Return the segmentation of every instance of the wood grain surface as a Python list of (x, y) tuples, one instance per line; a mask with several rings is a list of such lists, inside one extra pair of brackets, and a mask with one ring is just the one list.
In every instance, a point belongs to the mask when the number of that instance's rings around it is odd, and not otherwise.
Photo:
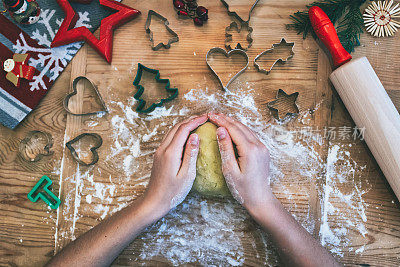
[[(223, 93), (217, 80), (207, 67), (204, 56), (211, 47), (224, 47), (225, 28), (232, 22), (220, 0), (197, 1), (209, 9), (209, 21), (202, 27), (195, 27), (192, 21), (177, 18), (171, 1), (144, 1), (124, 0), (123, 3), (141, 11), (140, 17), (115, 30), (112, 65), (108, 65), (95, 51), (86, 45), (81, 49), (37, 108), (13, 131), (0, 125), (0, 266), (41, 266), (61, 248), (142, 193), (145, 189), (150, 173), (153, 153), (160, 143), (165, 132), (175, 123), (185, 117), (213, 110), (236, 112), (235, 106), (229, 107), (229, 102), (211, 106), (202, 101), (192, 102), (185, 96), (193, 89), (216, 95)], [(400, 205), (364, 142), (334, 138), (327, 138), (313, 147), (313, 151), (324, 165), (330, 166), (330, 153), (338, 147), (346, 148), (346, 156), (336, 164), (338, 168), (352, 165), (352, 171), (343, 176), (344, 182), (336, 181), (337, 192), (347, 192), (350, 197), (356, 193), (363, 197), (359, 201), (360, 209), (353, 209), (337, 194), (330, 194), (330, 202), (337, 210), (327, 217), (323, 209), (326, 189), (333, 180), (329, 175), (329, 169), (319, 169), (310, 163), (310, 169), (315, 168), (316, 175), (307, 177), (296, 172), (296, 162), (279, 161), (277, 165), (284, 175), (284, 179), (272, 184), (275, 194), (303, 225), (345, 264), (353, 266), (400, 266)], [(301, 117), (281, 126), (285, 131), (301, 127), (354, 127), (354, 123), (328, 79), (332, 71), (330, 59), (322, 48), (311, 38), (303, 39), (293, 31), (286, 30), (285, 25), (290, 22), (289, 15), (303, 8), (312, 1), (290, 0), (274, 1), (262, 0), (254, 10), (250, 24), (254, 29), (254, 44), (248, 51), (250, 67), (231, 86), (233, 90), (250, 88), (259, 116), (266, 125), (279, 125), (273, 118), (266, 104), (274, 99), (279, 88), (289, 94), (299, 92), (298, 103)], [(391, 38), (376, 39), (364, 33), (361, 38), (362, 46), (357, 48), (352, 57), (367, 56), (396, 107), (400, 110), (400, 53), (400, 33)], [(132, 85), (139, 62), (151, 68), (159, 69), (163, 77), (168, 77), (173, 87), (179, 88), (179, 98), (166, 105), (167, 116), (151, 117), (134, 113), (137, 103), (131, 101), (136, 90)], [(72, 91), (70, 87), (74, 77), (85, 75), (97, 85), (110, 111), (106, 116), (79, 117), (67, 115), (62, 105), (63, 97)], [(239, 227), (235, 227), (233, 233), (241, 237), (240, 243), (243, 251), (243, 266), (280, 265), (273, 247), (266, 241), (254, 221), (247, 217)], [(144, 29), (147, 13), (151, 8), (169, 19), (171, 28), (178, 33), (180, 40), (168, 50), (153, 51)], [(103, 146), (99, 149), (100, 159), (96, 165), (89, 167), (78, 166), (64, 144), (82, 132), (94, 132), (103, 136)], [(140, 252), (157, 248), (157, 242), (149, 246), (147, 237), (157, 236), (157, 223), (131, 244), (114, 262), (115, 266), (146, 264), (150, 266), (173, 264), (167, 257), (161, 255), (151, 258), (139, 257)], [(24, 162), (18, 154), (20, 141), (33, 129), (50, 133), (54, 140), (53, 155), (36, 162)], [(260, 53), (280, 41), (283, 36), (289, 42), (295, 42), (294, 57), (284, 65), (278, 64), (268, 76), (256, 71), (251, 62)], [(27, 194), (44, 173), (53, 180), (53, 190), (59, 193), (62, 203), (58, 210), (51, 210), (43, 202), (33, 203), (27, 199)], [(345, 228), (344, 238), (333, 244), (321, 237), (321, 227), (328, 223), (333, 231)], [(78, 94), (70, 100), (70, 108), (77, 112), (85, 109), (85, 83), (78, 84)], [(252, 5), (251, 1), (232, 1), (233, 7), (244, 14)], [(167, 39), (164, 29), (155, 23), (153, 28), (155, 41)], [(162, 88), (156, 86), (144, 95), (148, 99), (160, 99)], [(217, 71), (227, 78), (234, 68), (221, 66)], [(362, 219), (345, 220), (357, 215), (362, 208)], [(233, 35), (234, 40), (245, 41), (245, 35)], [(193, 213), (198, 212), (202, 207), (192, 206)], [(235, 212), (243, 212), (238, 205), (233, 207)], [(217, 205), (219, 200), (206, 200)], [(196, 266), (200, 261), (189, 263)], [(118, 152), (122, 146), (124, 153)], [(366, 231), (359, 229), (361, 224)]]

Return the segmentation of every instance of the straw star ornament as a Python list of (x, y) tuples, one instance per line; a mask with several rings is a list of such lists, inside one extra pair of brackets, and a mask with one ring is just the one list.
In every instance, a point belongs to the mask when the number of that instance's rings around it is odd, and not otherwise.
[(396, 31), (397, 33), (397, 28), (400, 28), (400, 22), (393, 19), (396, 18), (400, 18), (400, 11), (399, 2), (395, 5), (393, 4), (393, 0), (388, 1), (373, 1), (366, 9), (363, 15), (365, 25), (367, 32), (376, 37), (380, 37), (393, 36)]

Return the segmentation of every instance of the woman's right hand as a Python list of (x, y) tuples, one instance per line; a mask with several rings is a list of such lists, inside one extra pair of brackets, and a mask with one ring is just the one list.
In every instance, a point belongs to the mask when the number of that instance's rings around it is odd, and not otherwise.
[[(253, 131), (243, 124), (223, 114), (219, 114), (209, 113), (208, 118), (215, 124), (220, 127), (217, 130), (217, 136), (222, 162), (222, 170), (227, 184), (234, 198), (248, 210), (253, 210), (261, 207), (265, 207), (265, 204), (275, 198), (270, 188), (269, 181), (269, 171), (270, 157), (268, 149), (265, 146), (258, 138)], [(233, 143), (235, 144), (238, 154), (238, 159), (236, 159)]]

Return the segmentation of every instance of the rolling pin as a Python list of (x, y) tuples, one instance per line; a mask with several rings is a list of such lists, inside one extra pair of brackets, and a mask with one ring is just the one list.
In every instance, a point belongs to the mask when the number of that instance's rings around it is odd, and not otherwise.
[(365, 128), (364, 138), (369, 148), (398, 199), (400, 200), (400, 115), (372, 67), (367, 58), (363, 57), (352, 60), (351, 56), (343, 47), (340, 42), (333, 24), (327, 15), (321, 8), (315, 6), (310, 8), (309, 13), (310, 21), (315, 32), (320, 39), (331, 53), (335, 69), (329, 77), (358, 128)]

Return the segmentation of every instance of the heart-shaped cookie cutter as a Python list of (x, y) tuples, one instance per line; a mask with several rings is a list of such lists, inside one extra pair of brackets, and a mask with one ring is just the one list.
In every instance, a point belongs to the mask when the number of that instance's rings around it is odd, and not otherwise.
[[(70, 151), (74, 159), (79, 163), (85, 166), (89, 166), (93, 165), (98, 162), (99, 158), (97, 151), (98, 148), (100, 148), (103, 142), (101, 136), (95, 133), (83, 133), (66, 143), (66, 146)], [(94, 141), (95, 139), (95, 144), (90, 150), (92, 153), (93, 157), (92, 162), (88, 163), (85, 162), (80, 159), (75, 149), (72, 145), (77, 142), (85, 136), (89, 136), (93, 138)]]
[[(73, 92), (69, 94), (64, 98), (63, 105), (64, 109), (70, 114), (76, 116), (95, 115), (108, 113), (108, 110), (104, 101), (99, 92), (97, 87), (88, 78), (83, 76), (78, 76), (80, 77), (76, 77), (73, 81), (72, 88), (73, 86)], [(100, 104), (103, 109), (104, 110), (94, 112), (82, 113), (75, 113), (70, 110), (68, 106), (69, 101), (71, 97), (77, 94), (77, 90), (76, 86), (80, 80), (85, 80), (89, 82), (91, 84), (92, 88), (95, 92), (100, 102)]]
[[(214, 47), (209, 50), (206, 55), (206, 63), (207, 65), (217, 78), (223, 89), (228, 91), (228, 89), (227, 89), (232, 82), (241, 74), (246, 70), (249, 64), (249, 58), (247, 54), (244, 50), (239, 49), (235, 49), (231, 50), (228, 53), (227, 51), (223, 49), (218, 47)], [(218, 53), (222, 54), (227, 58), (234, 54), (238, 54), (243, 55), (246, 60), (246, 64), (244, 68), (243, 68), (238, 72), (230, 79), (226, 85), (224, 85), (221, 79), (214, 69), (213, 69), (209, 63), (209, 58), (213, 53)]]

